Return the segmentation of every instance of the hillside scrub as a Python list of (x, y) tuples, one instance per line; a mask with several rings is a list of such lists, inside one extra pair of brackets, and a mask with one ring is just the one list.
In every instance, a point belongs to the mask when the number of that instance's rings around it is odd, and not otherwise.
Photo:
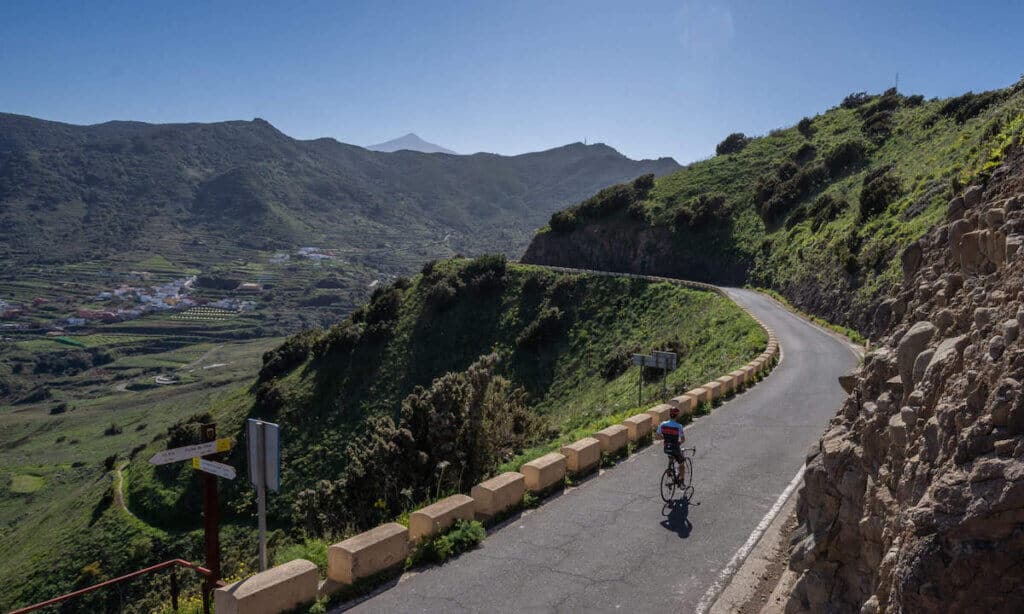
[[(267, 355), (265, 365), (280, 364), (280, 355), (306, 357), (286, 370), (270, 369), (248, 394), (214, 414), (220, 424), (239, 429), (243, 418), (250, 414), (282, 424), (282, 492), (270, 499), (271, 524), (287, 529), (303, 529), (311, 536), (339, 536), (369, 527), (446, 492), (463, 491), (528, 450), (604, 417), (636, 409), (636, 370), (606, 364), (637, 350), (672, 348), (680, 353), (680, 368), (668, 376), (668, 391), (675, 394), (746, 363), (764, 349), (764, 332), (737, 305), (714, 293), (626, 278), (564, 275), (539, 268), (512, 264), (497, 256), (432, 262), (418, 277), (376, 291), (371, 302), (331, 329), (298, 335)], [(140, 462), (131, 463), (129, 483), (134, 512), (148, 521), (171, 527), (165, 508), (199, 511), (188, 485), (191, 474), (173, 466), (165, 475)], [(225, 485), (231, 513), (247, 517), (250, 494), (244, 485)], [(440, 285), (454, 293), (441, 308), (432, 299)], [(226, 462), (244, 465), (243, 451), (236, 447)]]
[(875, 305), (899, 285), (900, 252), (943, 219), (945, 204), (967, 185), (983, 184), (998, 167), (1008, 147), (1024, 134), (1024, 80), (1005, 89), (942, 100), (903, 95), (893, 89), (879, 94), (856, 92), (819, 116), (802, 118), (795, 126), (750, 139), (741, 149), (726, 147), (716, 155), (658, 179), (648, 195), (631, 205), (635, 215), (579, 219), (560, 233), (539, 233), (522, 259), (526, 262), (663, 275), (724, 284), (750, 284), (778, 290), (801, 309), (872, 336)]

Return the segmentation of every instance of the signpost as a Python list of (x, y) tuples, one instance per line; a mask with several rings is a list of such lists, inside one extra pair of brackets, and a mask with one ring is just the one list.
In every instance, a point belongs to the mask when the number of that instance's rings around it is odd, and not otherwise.
[(235, 479), (235, 469), (228, 465), (200, 457), (229, 451), (233, 443), (230, 438), (216, 439), (216, 425), (212, 423), (201, 425), (202, 443), (165, 450), (153, 455), (148, 461), (154, 465), (160, 465), (189, 460), (194, 468), (202, 472), (204, 531), (205, 553), (206, 566), (211, 572), (204, 582), (203, 593), (203, 611), (210, 613), (210, 595), (220, 579), (221, 574), (219, 556), (219, 507), (216, 478)]
[(638, 405), (643, 405), (642, 396), (643, 370), (645, 367), (658, 368), (663, 370), (663, 392), (667, 385), (667, 372), (677, 368), (678, 358), (677, 354), (672, 352), (654, 351), (651, 355), (635, 354), (632, 357), (632, 364), (640, 367), (639, 371), (638, 390)]
[(247, 422), (247, 456), (250, 480), (257, 489), (257, 510), (258, 514), (260, 570), (264, 571), (267, 567), (266, 536), (266, 489), (279, 492), (280, 484), (280, 449), (279, 425), (250, 418)]

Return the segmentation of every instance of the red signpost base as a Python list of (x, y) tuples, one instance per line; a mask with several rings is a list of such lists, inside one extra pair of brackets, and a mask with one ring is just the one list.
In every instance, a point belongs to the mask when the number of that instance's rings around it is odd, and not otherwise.
[[(206, 578), (203, 587), (203, 604), (204, 614), (211, 613), (210, 601), (212, 597), (212, 592), (218, 585), (221, 575), (219, 555), (219, 508), (217, 484), (216, 476), (203, 472), (202, 477), (204, 526), (205, 557), (206, 567), (212, 572)], [(216, 425), (212, 423), (202, 425), (202, 437), (204, 442), (211, 442), (216, 440)]]

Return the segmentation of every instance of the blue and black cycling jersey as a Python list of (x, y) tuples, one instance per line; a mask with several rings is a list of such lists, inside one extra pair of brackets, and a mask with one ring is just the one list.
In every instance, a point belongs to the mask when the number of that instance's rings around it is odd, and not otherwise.
[(667, 453), (677, 454), (680, 450), (680, 441), (683, 435), (683, 425), (674, 420), (670, 419), (661, 423), (657, 429), (657, 433), (662, 436), (664, 451)]

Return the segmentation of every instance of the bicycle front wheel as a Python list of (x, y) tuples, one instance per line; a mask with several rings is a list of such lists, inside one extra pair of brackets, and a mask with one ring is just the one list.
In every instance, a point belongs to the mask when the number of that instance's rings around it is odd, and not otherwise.
[(672, 501), (673, 499), (676, 487), (676, 475), (670, 469), (666, 469), (662, 475), (660, 485), (661, 496), (664, 502), (668, 503)]
[(690, 489), (692, 484), (693, 468), (691, 458), (688, 456), (684, 458), (684, 462), (682, 467), (683, 471), (683, 474), (681, 482), (681, 487), (683, 490)]

